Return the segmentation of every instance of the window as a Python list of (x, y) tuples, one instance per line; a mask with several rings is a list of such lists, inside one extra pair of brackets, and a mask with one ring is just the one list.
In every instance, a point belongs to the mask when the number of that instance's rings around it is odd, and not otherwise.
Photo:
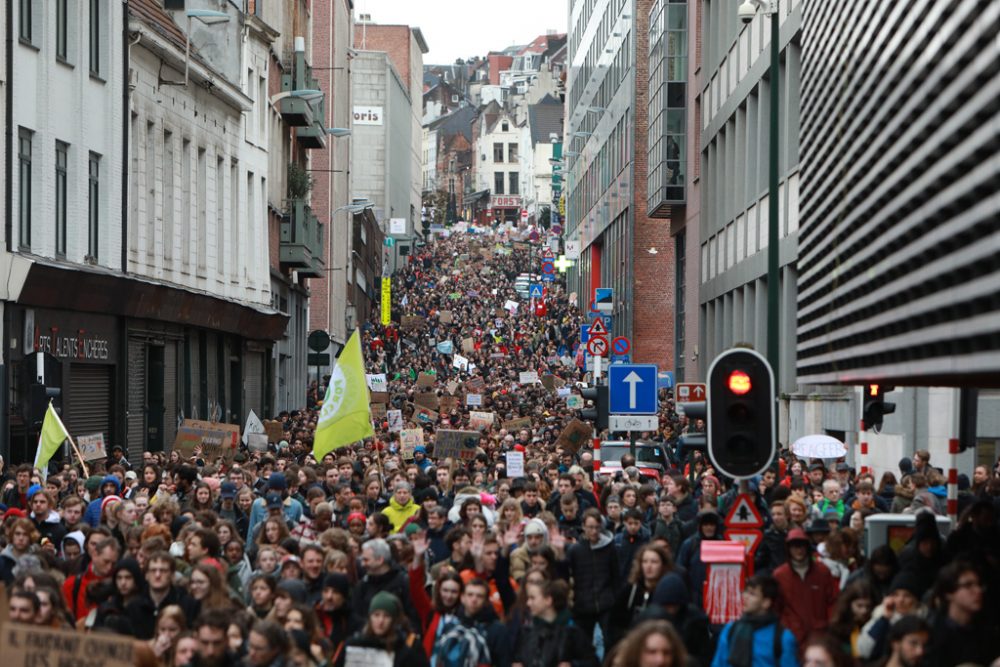
[(56, 141), (55, 191), (55, 200), (56, 230), (55, 245), (56, 255), (62, 257), (66, 255), (67, 239), (67, 178), (68, 144)]
[(19, 0), (19, 36), (21, 40), (31, 42), (33, 37), (33, 0)]
[(100, 155), (92, 152), (89, 155), (88, 215), (88, 253), (94, 263), (99, 256), (100, 190)]
[(56, 54), (57, 58), (64, 61), (68, 59), (68, 0), (56, 0)]
[(100, 6), (101, 0), (89, 0), (89, 66), (91, 74), (98, 75), (101, 73), (101, 65), (100, 61), (101, 51), (101, 17)]
[(163, 130), (163, 150), (161, 172), (163, 196), (162, 207), (162, 250), (164, 259), (169, 260), (173, 259), (174, 236), (175, 192), (174, 157), (174, 144), (172, 133), (168, 130)]
[(496, 172), (494, 175), (494, 188), (493, 195), (504, 195), (504, 173), (500, 172)]
[(512, 163), (518, 162), (518, 143), (508, 143), (508, 161)]
[(509, 123), (507, 122), (503, 122), (501, 127), (503, 132), (509, 132)]
[(519, 172), (509, 172), (509, 185), (508, 194), (515, 195), (519, 194)]
[(19, 168), (19, 243), (21, 248), (30, 248), (31, 242), (32, 188), (32, 132), (24, 128), (19, 128), (19, 146), (18, 150)]
[(493, 161), (496, 163), (503, 163), (503, 143), (493, 143)]

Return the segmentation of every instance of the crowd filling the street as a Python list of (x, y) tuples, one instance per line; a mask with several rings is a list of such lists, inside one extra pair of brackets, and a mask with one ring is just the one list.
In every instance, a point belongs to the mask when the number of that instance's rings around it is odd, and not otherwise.
[[(703, 451), (678, 447), (680, 437), (705, 430), (704, 422), (679, 410), (670, 387), (658, 389), (657, 429), (638, 434), (635, 447), (595, 447), (606, 436), (581, 419), (581, 390), (592, 383), (580, 338), (585, 319), (559, 279), (541, 282), (538, 231), (507, 225), (453, 231), (421, 246), (387, 282), (391, 311), (359, 326), (333, 368), (304, 389), (302, 409), (273, 415), (266, 432), (237, 445), (142, 453), (142, 461), (128, 461), (120, 447), (85, 468), (74, 455), (4, 467), (1, 575), (6, 586), (8, 622), (119, 638), (131, 642), (134, 663), (146, 667), (474, 666), (533, 667), (731, 666), (995, 665), (999, 654), (1000, 480), (997, 468), (977, 467), (971, 480), (959, 475), (959, 519), (949, 525), (942, 465), (922, 451), (875, 478), (840, 459), (797, 457), (783, 442), (770, 468), (748, 480), (727, 479)], [(874, 516), (900, 518), (884, 533), (873, 530)], [(748, 542), (735, 541), (740, 520), (756, 529)]]

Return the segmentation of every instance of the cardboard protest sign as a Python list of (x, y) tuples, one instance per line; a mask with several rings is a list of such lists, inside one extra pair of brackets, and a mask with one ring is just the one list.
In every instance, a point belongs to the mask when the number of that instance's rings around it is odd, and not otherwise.
[(370, 406), (370, 412), (372, 418), (380, 421), (386, 417), (387, 412), (387, 408), (386, 404), (380, 403), (371, 403)]
[(366, 378), (369, 389), (373, 392), (388, 392), (388, 386), (386, 374), (382, 373), (380, 374), (366, 374)]
[(82, 435), (77, 437), (76, 442), (82, 458), (86, 461), (105, 459), (107, 456), (103, 432), (98, 434)]
[(452, 366), (460, 370), (467, 371), (469, 370), (469, 359), (463, 356), (458, 354), (454, 354), (452, 361)]
[(475, 351), (475, 340), (471, 337), (466, 337), (462, 341), (461, 347), (463, 352), (467, 353), (471, 353)]
[(510, 432), (517, 431), (521, 429), (531, 429), (532, 425), (532, 419), (529, 417), (521, 417), (518, 418), (507, 420), (503, 422), (502, 426)]
[(519, 306), (518, 302), (508, 299), (503, 306), (504, 310), (509, 311), (512, 313), (516, 312)]
[(0, 647), (5, 665), (12, 667), (33, 667), (67, 665), (86, 667), (93, 665), (104, 667), (133, 667), (134, 638), (110, 633), (85, 634), (72, 630), (60, 630), (34, 625), (26, 625), (15, 623), (5, 623), (0, 633)]
[(426, 392), (422, 393), (416, 393), (413, 397), (413, 403), (431, 410), (437, 410), (439, 407), (439, 397), (433, 392)]
[(439, 411), (443, 413), (449, 413), (459, 407), (460, 403), (460, 397), (456, 396), (441, 396), (439, 402)]
[(424, 433), (423, 429), (417, 428), (415, 429), (404, 429), (400, 431), (400, 449), (404, 459), (412, 459), (415, 447), (420, 446), (424, 444)]
[(519, 373), (519, 383), (523, 385), (529, 384), (533, 384), (539, 382), (538, 372), (534, 371), (525, 371)]
[(508, 478), (524, 477), (524, 452), (518, 451), (508, 451), (506, 454), (506, 472)]
[(267, 435), (267, 442), (272, 443), (277, 443), (281, 441), (283, 437), (283, 424), (276, 420), (265, 420), (264, 422), (266, 437)]
[(490, 428), (493, 425), (495, 417), (493, 412), (482, 412), (470, 411), (469, 427), (478, 430), (482, 430)]
[(268, 439), (266, 434), (251, 433), (246, 436), (248, 449), (253, 452), (266, 452), (268, 444)]
[(485, 389), (486, 385), (484, 379), (478, 376), (469, 379), (465, 384), (466, 388), (474, 392), (478, 392)]
[(388, 404), (389, 402), (389, 394), (385, 392), (370, 392), (370, 403), (373, 404), (377, 403)]
[(454, 395), (459, 386), (459, 382), (453, 380), (446, 383), (446, 389), (449, 394)]
[(474, 458), (477, 452), (481, 436), (478, 431), (447, 430), (437, 430), (434, 448), (434, 455), (439, 461), (449, 457), (465, 460), (470, 460)]
[(439, 321), (442, 323), (451, 323), (454, 321), (452, 312), (449, 310), (445, 311), (441, 311), (439, 314)]
[(483, 401), (482, 394), (470, 393), (466, 395), (466, 406), (481, 406)]
[(582, 397), (578, 394), (571, 394), (566, 397), (566, 407), (569, 409), (582, 409), (584, 406), (584, 401)]
[(434, 374), (422, 372), (418, 375), (416, 386), (419, 388), (427, 388), (432, 387), (436, 384), (437, 376)]
[(388, 430), (391, 432), (398, 432), (402, 430), (403, 426), (402, 410), (388, 410), (386, 416), (388, 423)]
[(556, 446), (576, 453), (583, 445), (588, 443), (592, 437), (592, 425), (579, 419), (573, 419), (564, 429), (560, 434), (556, 442)]
[(438, 415), (436, 411), (419, 405), (409, 404), (413, 409), (412, 419), (421, 423), (433, 423), (437, 421)]
[(232, 424), (185, 419), (179, 428), (173, 444), (173, 449), (179, 452), (182, 458), (190, 458), (194, 453), (195, 449), (200, 447), (202, 458), (208, 461), (221, 457), (229, 461), (236, 452), (240, 439), (240, 427)]
[(403, 316), (401, 320), (401, 329), (404, 331), (414, 331), (423, 329), (425, 325), (425, 321), (423, 317), (419, 316)]

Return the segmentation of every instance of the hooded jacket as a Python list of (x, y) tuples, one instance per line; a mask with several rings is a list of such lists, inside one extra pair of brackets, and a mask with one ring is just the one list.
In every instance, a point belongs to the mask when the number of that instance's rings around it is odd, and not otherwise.
[[(84, 514), (83, 521), (93, 528), (99, 527), (101, 516), (101, 507), (104, 496), (102, 495), (89, 502)], [(99, 492), (108, 483), (115, 485), (115, 494), (120, 496), (121, 490), (121, 484), (116, 476), (112, 475), (107, 475), (102, 480), (99, 488)]]
[(672, 572), (665, 575), (659, 582), (650, 599), (650, 603), (640, 617), (640, 621), (653, 619), (670, 621), (680, 634), (689, 653), (700, 665), (708, 665), (712, 656), (712, 642), (709, 630), (710, 626), (708, 617), (700, 607), (692, 604), (690, 593), (682, 577), (678, 573)]
[(399, 532), (404, 526), (409, 519), (419, 512), (420, 506), (411, 498), (406, 505), (400, 505), (394, 496), (389, 499), (389, 504), (382, 512), (390, 521), (392, 525), (394, 533)]
[(619, 571), (618, 558), (611, 533), (605, 530), (600, 533), (596, 545), (584, 540), (571, 546), (567, 554), (567, 559), (573, 578), (573, 611), (578, 614), (598, 615), (610, 609), (614, 605), (616, 588), (615, 582)]
[(400, 601), (413, 628), (421, 628), (420, 620), (409, 593), (409, 578), (406, 572), (396, 565), (392, 565), (387, 572), (380, 574), (365, 574), (354, 587), (351, 592), (351, 602), (355, 627), (363, 627), (367, 619), (371, 600), (377, 593), (385, 591), (395, 595)]
[(457, 611), (458, 620), (465, 626), (476, 630), (483, 637), (490, 652), (491, 664), (498, 667), (509, 667), (511, 663), (511, 648), (509, 644), (507, 629), (500, 621), (492, 606), (487, 602), (479, 612), (473, 616), (467, 616), (464, 610), (460, 605)]
[(42, 538), (48, 538), (55, 547), (61, 548), (62, 542), (67, 534), (66, 528), (62, 522), (60, 515), (54, 510), (50, 510), (48, 515), (41, 520), (32, 513), (30, 517), (39, 533)]
[(550, 622), (535, 617), (529, 626), (522, 630), (514, 650), (514, 661), (522, 663), (526, 667), (547, 667), (567, 662), (576, 667), (595, 667), (599, 664), (593, 651), (593, 643), (578, 626), (573, 625), (568, 610), (562, 610), (554, 621)]

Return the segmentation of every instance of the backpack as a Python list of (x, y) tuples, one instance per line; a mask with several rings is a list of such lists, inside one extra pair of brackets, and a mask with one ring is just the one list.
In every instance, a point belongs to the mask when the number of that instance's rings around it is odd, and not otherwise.
[(431, 667), (476, 667), (487, 666), (491, 664), (490, 652), (483, 634), (473, 627), (468, 627), (459, 622), (454, 622), (440, 633), (434, 647), (430, 662)]

